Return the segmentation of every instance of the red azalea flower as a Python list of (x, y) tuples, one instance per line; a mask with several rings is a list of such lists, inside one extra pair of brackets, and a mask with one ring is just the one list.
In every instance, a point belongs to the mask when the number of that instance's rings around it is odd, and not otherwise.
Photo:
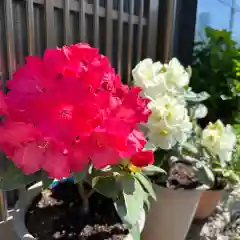
[(0, 118), (2, 114), (2, 116), (4, 116), (8, 114), (7, 107), (7, 105), (6, 105), (3, 93), (0, 91)]
[(131, 157), (130, 162), (135, 166), (140, 168), (145, 167), (149, 165), (152, 165), (154, 162), (154, 155), (152, 151), (148, 150), (144, 151), (142, 151), (137, 153)]
[(27, 57), (25, 65), (14, 73), (13, 79), (8, 81), (9, 91), (5, 97), (0, 91), (0, 114), (8, 117), (1, 122), (0, 129), (0, 148), (26, 173), (32, 173), (42, 168), (48, 172), (51, 177), (60, 178), (68, 176), (73, 171), (81, 171), (91, 160), (96, 168), (102, 168), (108, 165), (118, 164), (123, 157), (129, 158), (142, 150), (146, 142), (142, 133), (136, 130), (139, 123), (147, 121), (150, 112), (147, 108), (148, 100), (143, 98), (139, 95), (141, 88), (130, 88), (122, 83), (120, 78), (111, 66), (107, 58), (99, 54), (97, 49), (91, 47), (87, 44), (81, 43), (67, 47), (46, 50), (43, 58), (37, 57)]

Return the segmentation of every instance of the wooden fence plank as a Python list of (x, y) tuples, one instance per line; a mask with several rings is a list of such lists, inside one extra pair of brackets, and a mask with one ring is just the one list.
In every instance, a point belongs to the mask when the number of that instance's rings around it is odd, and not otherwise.
[(54, 9), (53, 0), (45, 0), (45, 19), (46, 37), (46, 44), (48, 48), (54, 48), (55, 46), (55, 39), (54, 32), (55, 34), (54, 27)]
[(28, 47), (28, 54), (30, 55), (34, 55), (35, 53), (35, 40), (34, 19), (34, 15), (33, 0), (28, 0), (27, 3), (27, 29)]
[(7, 41), (6, 40), (7, 49), (7, 53), (8, 71), (8, 76), (10, 80), (12, 77), (13, 72), (16, 70), (16, 59), (14, 41), (14, 34), (13, 17), (12, 0), (5, 0), (5, 25), (6, 25), (5, 29), (6, 33), (6, 37)]
[(133, 1), (129, 1), (129, 18), (128, 37), (128, 41), (127, 58), (128, 63), (127, 72), (127, 78), (129, 84), (131, 80), (132, 64), (132, 54), (133, 34), (133, 23), (134, 5), (134, 1), (132, 0)]
[(24, 17), (26, 17), (22, 15), (22, 8), (21, 3), (17, 3), (13, 9), (14, 22), (14, 26), (15, 44), (16, 62), (17, 65), (21, 65), (21, 67), (24, 63), (24, 51), (23, 47), (24, 35), (25, 35), (23, 30), (24, 24)]
[(118, 38), (117, 55), (117, 69), (119, 74), (123, 73), (122, 72), (122, 56), (123, 40), (123, 12), (124, 2), (123, 0), (119, 0), (119, 4), (118, 17)]
[(93, 16), (94, 18), (93, 25), (94, 43), (94, 47), (99, 47), (99, 0), (94, 0), (93, 5), (94, 16)]
[(158, 24), (158, 17), (159, 5), (159, 1), (153, 0), (149, 0), (149, 5), (148, 22), (147, 41), (147, 53), (148, 57), (151, 57), (154, 61), (156, 57), (157, 40)]
[(112, 53), (113, 35), (113, 22), (112, 18), (113, 4), (113, 0), (109, 0), (107, 1), (106, 12), (106, 38), (105, 45), (106, 43), (105, 50), (106, 48), (106, 53), (111, 63), (112, 61)]
[(67, 45), (71, 44), (70, 43), (70, 26), (69, 28), (70, 22), (70, 5), (69, 0), (64, 0), (64, 43)]
[(81, 41), (86, 41), (86, 0), (79, 0), (79, 6), (80, 10), (79, 8), (80, 13), (79, 17), (80, 23), (79, 22), (80, 30), (80, 37)]
[(138, 33), (137, 50), (137, 61), (138, 63), (141, 59), (142, 55), (142, 49), (143, 45), (142, 47), (143, 37), (143, 22), (144, 6), (144, 0), (139, 0), (139, 18), (138, 29)]

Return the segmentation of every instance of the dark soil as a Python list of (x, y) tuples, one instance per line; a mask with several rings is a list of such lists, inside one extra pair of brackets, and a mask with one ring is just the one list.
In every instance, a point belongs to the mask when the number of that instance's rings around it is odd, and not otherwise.
[(53, 190), (46, 190), (36, 197), (29, 208), (26, 214), (26, 225), (30, 233), (38, 240), (54, 240), (58, 239), (63, 240), (122, 240), (128, 233), (128, 231), (121, 221), (116, 212), (111, 199), (106, 198), (98, 193), (94, 193), (89, 200), (90, 208), (88, 213), (83, 212), (82, 202), (75, 185), (67, 182), (57, 185)]
[[(167, 171), (168, 172), (167, 176), (160, 175), (152, 176), (151, 179), (153, 182), (161, 186), (174, 189), (195, 189), (201, 186), (202, 184), (198, 179), (193, 168), (191, 161), (187, 160), (176, 160), (172, 162), (170, 160), (167, 167), (164, 168), (168, 168)], [(217, 175), (215, 177), (215, 183), (212, 189), (209, 190), (224, 190), (227, 185), (226, 181), (223, 178), (223, 176)]]
[(194, 189), (200, 186), (201, 185), (198, 180), (193, 170), (193, 167), (189, 164), (182, 162), (178, 161), (180, 162), (173, 163), (169, 171), (169, 176), (167, 182), (167, 187), (170, 188), (179, 189), (177, 188), (190, 189)]

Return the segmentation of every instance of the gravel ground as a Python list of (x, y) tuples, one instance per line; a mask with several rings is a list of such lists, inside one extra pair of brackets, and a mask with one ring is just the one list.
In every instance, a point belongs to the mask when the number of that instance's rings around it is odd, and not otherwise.
[(216, 210), (207, 220), (203, 221), (196, 221), (193, 223), (186, 240), (240, 240), (240, 186), (232, 194), (228, 196), (226, 195), (221, 203), (217, 206)]

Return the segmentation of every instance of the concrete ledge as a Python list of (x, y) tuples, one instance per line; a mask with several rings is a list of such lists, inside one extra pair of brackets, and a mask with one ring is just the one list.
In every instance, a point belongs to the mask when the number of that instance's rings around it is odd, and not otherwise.
[(12, 219), (14, 218), (10, 217), (9, 217), (7, 221), (3, 222), (0, 222), (0, 239), (3, 240), (19, 240), (19, 239), (13, 230), (13, 223)]

